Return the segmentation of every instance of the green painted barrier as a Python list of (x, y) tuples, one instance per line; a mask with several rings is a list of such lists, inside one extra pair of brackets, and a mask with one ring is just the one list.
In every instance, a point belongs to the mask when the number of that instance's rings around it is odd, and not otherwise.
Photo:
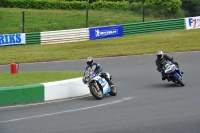
[(31, 103), (38, 102), (43, 102), (44, 100), (44, 85), (42, 84), (34, 84), (32, 85), (19, 86), (9, 87), (0, 87), (0, 106), (12, 105), (17, 104)]
[(162, 31), (174, 30), (183, 29), (185, 28), (184, 19), (185, 18), (180, 18), (178, 19), (163, 20), (159, 21), (145, 22), (138, 23), (124, 24), (123, 27), (123, 32), (124, 32), (123, 34), (125, 35), (140, 34), (153, 32)]
[(15, 87), (1, 87), (0, 90), (0, 105), (11, 105), (21, 103), (25, 102), (24, 101), (23, 86), (17, 86)]
[(24, 88), (23, 87), (24, 91), (24, 100), (26, 103), (39, 102), (44, 101), (44, 85), (42, 84), (32, 84), (34, 85), (29, 85), (23, 86)]
[(34, 32), (32, 33), (26, 33), (26, 44), (39, 44), (40, 46), (41, 40), (40, 42), (41, 39), (40, 32)]

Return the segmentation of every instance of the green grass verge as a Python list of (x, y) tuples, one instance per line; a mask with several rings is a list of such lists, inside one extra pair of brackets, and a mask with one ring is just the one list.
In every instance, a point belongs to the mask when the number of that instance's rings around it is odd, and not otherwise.
[[(0, 34), (17, 33), (22, 33), (22, 27), (19, 26), (22, 24), (22, 13), (24, 10), (25, 14), (25, 25), (24, 23), (26, 33), (31, 32), (39, 32), (46, 31), (63, 30), (70, 29), (85, 28), (86, 26), (86, 10), (40, 10), (28, 9), (6, 8), (0, 8)], [(142, 22), (142, 14), (137, 13), (129, 11), (117, 10), (110, 10), (106, 9), (102, 10), (94, 10), (90, 9), (88, 13), (89, 18), (88, 19), (88, 27), (104, 26), (107, 25), (124, 24), (138, 22)], [(161, 18), (154, 18), (150, 16), (148, 17), (144, 17), (146, 22), (155, 20), (159, 20)]]
[(16, 74), (12, 74), (9, 72), (0, 72), (0, 87), (11, 86), (17, 86), (33, 84), (49, 82), (54, 81), (65, 80), (73, 78), (81, 77), (83, 76), (83, 72), (73, 71), (36, 71), (30, 72), (20, 71), (20, 72)]

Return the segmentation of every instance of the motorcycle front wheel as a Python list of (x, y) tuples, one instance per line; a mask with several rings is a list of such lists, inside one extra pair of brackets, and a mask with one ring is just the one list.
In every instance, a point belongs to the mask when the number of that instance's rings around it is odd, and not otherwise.
[(179, 77), (180, 76), (175, 76), (175, 80), (178, 81), (176, 82), (182, 86), (184, 86), (185, 85)]
[(92, 84), (89, 88), (91, 93), (97, 100), (101, 100), (103, 98), (103, 94), (102, 91), (97, 89), (95, 85)]

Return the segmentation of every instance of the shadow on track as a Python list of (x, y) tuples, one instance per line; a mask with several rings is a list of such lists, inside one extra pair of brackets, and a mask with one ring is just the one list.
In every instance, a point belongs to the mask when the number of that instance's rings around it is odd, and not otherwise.
[(153, 88), (163, 89), (170, 88), (168, 89), (172, 88), (174, 89), (175, 88), (183, 87), (179, 85), (174, 83), (158, 83), (160, 84), (156, 84), (148, 85), (148, 87)]

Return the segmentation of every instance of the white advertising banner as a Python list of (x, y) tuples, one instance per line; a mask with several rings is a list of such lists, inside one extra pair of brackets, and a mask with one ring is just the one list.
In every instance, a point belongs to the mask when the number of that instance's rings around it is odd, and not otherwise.
[(187, 30), (191, 29), (195, 29), (200, 28), (200, 16), (196, 17), (185, 18), (185, 25)]
[(10, 45), (21, 44), (26, 44), (26, 38), (25, 33), (19, 33), (15, 34), (0, 34), (0, 46)]

